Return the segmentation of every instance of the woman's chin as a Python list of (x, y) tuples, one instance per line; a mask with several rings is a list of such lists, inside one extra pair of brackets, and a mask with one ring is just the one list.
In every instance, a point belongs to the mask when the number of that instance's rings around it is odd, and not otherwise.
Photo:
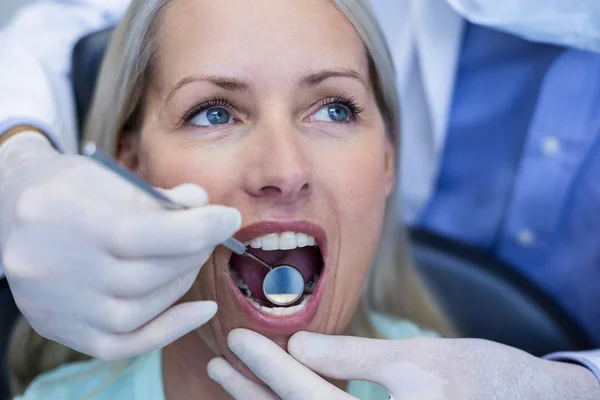
[[(248, 329), (260, 334), (276, 344), (286, 353), (289, 340), (294, 333), (305, 330), (314, 331), (319, 329), (315, 329), (321, 319), (322, 315), (315, 316), (320, 297), (315, 298), (314, 304), (309, 298), (304, 310), (289, 316), (276, 316), (264, 311), (256, 309), (241, 293), (238, 297), (235, 308), (226, 313), (226, 310), (220, 309), (223, 315), (228, 315), (229, 322), (223, 318), (220, 331), (225, 335), (219, 339), (221, 346), (221, 354), (236, 370), (255, 383), (265, 384), (227, 347), (227, 336), (235, 329)], [(230, 317), (237, 314), (237, 318)]]
[[(219, 310), (216, 318), (211, 321), (213, 335), (217, 335), (221, 355), (238, 371), (246, 377), (256, 383), (264, 384), (227, 346), (227, 338), (230, 332), (236, 329), (247, 329), (260, 334), (278, 345), (286, 353), (288, 342), (292, 335), (300, 331), (307, 331), (334, 334), (343, 332), (330, 332), (336, 328), (331, 325), (331, 311), (336, 309), (334, 295), (335, 277), (334, 268), (329, 268), (326, 262), (322, 273), (311, 294), (304, 294), (302, 299), (292, 309), (260, 306), (240, 290), (223, 262), (227, 257), (221, 256), (218, 260), (215, 276), (215, 299), (219, 305)], [(341, 323), (344, 318), (337, 316), (335, 320)]]

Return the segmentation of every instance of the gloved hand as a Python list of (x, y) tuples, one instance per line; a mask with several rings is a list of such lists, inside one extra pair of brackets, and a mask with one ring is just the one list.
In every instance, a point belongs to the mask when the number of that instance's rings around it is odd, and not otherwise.
[(209, 204), (206, 192), (196, 185), (183, 185), (164, 192), (174, 200), (195, 208), (182, 211), (169, 211), (120, 177), (82, 156), (60, 155), (39, 134), (21, 133), (7, 141), (0, 149), (0, 251), (6, 276), (17, 304), (27, 320), (40, 335), (92, 356), (103, 359), (121, 359), (140, 354), (166, 345), (208, 321), (217, 312), (215, 302), (189, 302), (173, 306), (188, 290), (216, 246), (228, 238), (241, 226), (241, 215), (236, 209)]
[(208, 366), (209, 376), (216, 381), (237, 400), (262, 400), (355, 399), (318, 375), (340, 380), (363, 380), (377, 383), (385, 387), (396, 400), (451, 400), (538, 399), (552, 400), (600, 399), (600, 386), (592, 373), (582, 366), (543, 360), (512, 348), (485, 340), (419, 338), (399, 340), (382, 340), (323, 335), (304, 332), (294, 334), (288, 344), (289, 355), (276, 344), (255, 332), (239, 329), (231, 332), (228, 339), (229, 348), (269, 387), (257, 384), (243, 376), (222, 358), (213, 359)]

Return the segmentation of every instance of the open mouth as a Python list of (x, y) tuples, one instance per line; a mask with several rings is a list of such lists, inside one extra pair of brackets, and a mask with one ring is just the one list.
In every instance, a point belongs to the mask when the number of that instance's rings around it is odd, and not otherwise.
[(304, 293), (297, 301), (287, 306), (277, 306), (268, 300), (263, 291), (263, 281), (269, 270), (264, 266), (249, 257), (233, 254), (229, 262), (229, 271), (233, 280), (248, 302), (257, 309), (265, 313), (277, 316), (288, 316), (300, 312), (306, 305), (312, 296), (322, 274), (324, 262), (321, 251), (315, 238), (304, 233), (287, 231), (282, 233), (272, 233), (255, 238), (247, 244), (254, 254), (274, 267), (284, 264), (292, 266), (299, 270), (304, 278)]

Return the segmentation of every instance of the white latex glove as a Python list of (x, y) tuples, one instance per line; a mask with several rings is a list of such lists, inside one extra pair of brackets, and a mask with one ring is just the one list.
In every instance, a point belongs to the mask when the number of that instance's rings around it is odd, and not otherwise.
[(294, 334), (288, 344), (289, 355), (272, 341), (252, 331), (239, 329), (231, 332), (228, 339), (230, 349), (269, 387), (257, 384), (244, 377), (222, 358), (213, 359), (208, 366), (209, 376), (216, 381), (237, 400), (259, 400), (356, 399), (317, 375), (340, 380), (361, 380), (375, 382), (385, 387), (396, 400), (479, 400), (510, 399), (579, 400), (600, 398), (600, 386), (592, 373), (582, 366), (543, 360), (506, 346), (482, 340), (418, 338), (401, 340), (382, 340), (323, 335), (304, 332)]
[(216, 313), (217, 307), (214, 302), (190, 302), (173, 306), (189, 289), (201, 268), (216, 246), (240, 228), (241, 216), (236, 209), (209, 204), (206, 192), (196, 185), (184, 185), (164, 192), (174, 200), (195, 208), (182, 211), (166, 211), (154, 200), (120, 177), (82, 156), (60, 155), (39, 134), (27, 133), (10, 138), (0, 149), (0, 251), (7, 279), (18, 306), (33, 328), (41, 335), (86, 354), (102, 359), (121, 359), (140, 354), (166, 345), (208, 321)]

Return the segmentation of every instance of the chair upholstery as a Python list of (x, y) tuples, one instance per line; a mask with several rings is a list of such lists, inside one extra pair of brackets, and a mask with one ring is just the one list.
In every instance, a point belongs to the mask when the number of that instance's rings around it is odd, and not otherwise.
[(457, 330), (460, 336), (486, 339), (506, 344), (539, 356), (559, 350), (584, 350), (598, 347), (599, 343), (595, 343), (575, 321), (552, 298), (509, 265), (500, 262), (483, 253), (430, 232), (414, 230), (410, 234), (416, 267), (444, 311)]
[(75, 46), (72, 55), (72, 81), (80, 134), (82, 133), (85, 120), (92, 103), (97, 79), (103, 58), (114, 29), (110, 28), (86, 36), (79, 40)]
[(0, 280), (0, 399), (7, 399), (9, 395), (8, 378), (8, 359), (7, 355), (8, 351), (8, 344), (11, 328), (16, 320), (20, 313), (14, 301), (7, 283), (6, 280)]

